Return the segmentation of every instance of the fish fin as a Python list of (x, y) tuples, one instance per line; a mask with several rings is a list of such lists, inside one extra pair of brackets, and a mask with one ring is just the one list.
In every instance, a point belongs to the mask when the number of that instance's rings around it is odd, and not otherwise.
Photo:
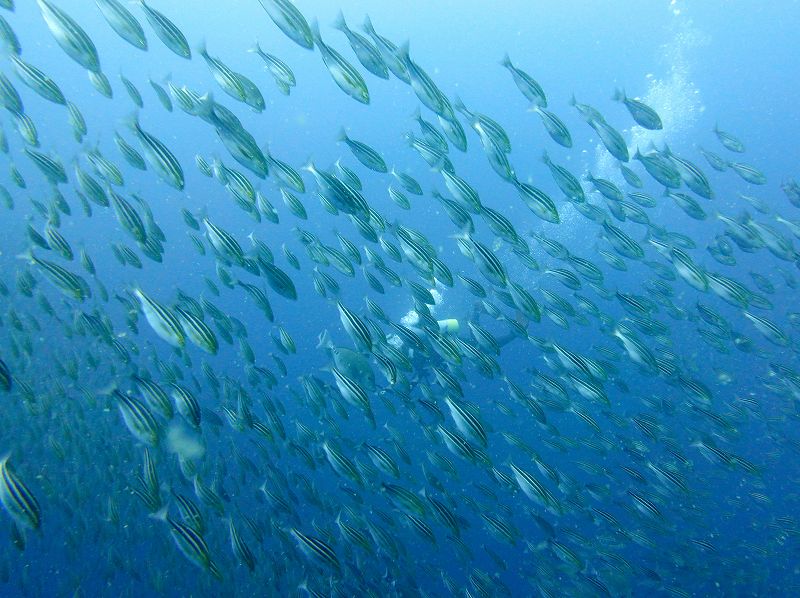
[(330, 337), (330, 335), (327, 329), (324, 329), (318, 337), (318, 343), (316, 347), (317, 349), (322, 348), (329, 348), (333, 347), (333, 343)]
[(321, 41), (321, 37), (318, 20), (314, 18), (311, 23), (312, 36), (316, 44)]
[(348, 31), (348, 27), (342, 10), (340, 9), (337, 15), (336, 19), (333, 24), (333, 28), (346, 33)]
[(443, 155), (435, 162), (431, 166), (430, 170), (434, 172), (442, 172), (445, 168), (447, 158)]
[(621, 102), (625, 102), (626, 96), (624, 89), (622, 89), (616, 88), (613, 97), (612, 95), (612, 100)]
[(512, 66), (512, 64), (508, 53), (506, 52), (500, 64), (505, 67), (507, 68)]
[(397, 53), (398, 57), (404, 64), (408, 61), (410, 61), (410, 42), (406, 41), (398, 48)]
[(157, 511), (148, 515), (150, 518), (155, 519), (161, 521), (167, 522), (168, 518), (168, 509), (169, 505), (168, 503), (163, 506)]
[(341, 142), (342, 141), (346, 141), (348, 140), (348, 136), (344, 127), (341, 127), (337, 136), (337, 141)]
[(575, 95), (572, 93), (570, 98), (569, 102), (568, 102), (570, 106), (576, 106), (577, 102)]
[(113, 394), (118, 388), (116, 383), (117, 382), (113, 381), (108, 384), (100, 388), (95, 391), (96, 394), (102, 396), (109, 396)]
[(138, 111), (134, 111), (124, 118), (124, 122), (130, 129), (136, 133), (140, 130), (139, 120), (139, 116)]
[(374, 27), (369, 16), (370, 15), (365, 15), (364, 23), (363, 23), (362, 27), (365, 32), (372, 35), (376, 34)]
[(206, 42), (205, 38), (202, 38), (197, 48), (198, 53), (205, 58), (209, 58), (208, 57)]
[(32, 252), (32, 248), (29, 247), (21, 253), (16, 256), (17, 259), (24, 260), (31, 264), (35, 263), (34, 257)]
[(252, 46), (246, 50), (249, 53), (254, 53), (261, 54), (262, 52), (260, 45), (258, 40), (255, 40)]

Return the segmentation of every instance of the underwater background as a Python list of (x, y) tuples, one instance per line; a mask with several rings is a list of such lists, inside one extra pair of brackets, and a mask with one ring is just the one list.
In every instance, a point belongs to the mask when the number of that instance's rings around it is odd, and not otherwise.
[[(0, 366), (0, 595), (7, 596), (672, 596), (797, 595), (800, 370), (797, 365), (800, 208), (797, 96), (799, 3), (794, 1), (498, 2), (147, 1), (0, 0), (0, 128)], [(341, 10), (356, 39), (334, 28)], [(654, 114), (661, 126), (642, 126)]]

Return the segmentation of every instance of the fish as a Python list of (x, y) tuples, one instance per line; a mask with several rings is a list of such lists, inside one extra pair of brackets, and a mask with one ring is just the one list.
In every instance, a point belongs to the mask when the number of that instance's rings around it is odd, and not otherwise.
[[(50, 0), (24, 6), (0, 0), (0, 45), (13, 75), (0, 75), (0, 143), (8, 179), (0, 185), (5, 234), (0, 241), (0, 360), (1, 430), (0, 499), (10, 542), (0, 560), (0, 582), (8, 594), (44, 593), (45, 569), (60, 568), (60, 593), (143, 593), (311, 595), (640, 595), (701, 593), (778, 593), (791, 585), (792, 540), (800, 528), (791, 480), (800, 379), (796, 358), (800, 315), (790, 302), (797, 287), (800, 186), (762, 144), (788, 142), (770, 131), (781, 112), (774, 93), (758, 102), (760, 135), (744, 126), (739, 133), (757, 159), (740, 158), (740, 138), (720, 132), (716, 150), (690, 118), (729, 120), (706, 92), (702, 112), (679, 63), (665, 65), (673, 79), (648, 76), (645, 103), (614, 92), (627, 114), (582, 90), (571, 96), (575, 58), (557, 44), (526, 64), (547, 89), (503, 53), (533, 30), (497, 30), (497, 15), (460, 5), (457, 18), (471, 24), (472, 64), (449, 35), (460, 30), (430, 17), (425, 41), (413, 28), (393, 43), (402, 20), (385, 21), (385, 34), (337, 11), (329, 46), (302, 2), (267, 0), (239, 10), (192, 5), (193, 22), (173, 2), (168, 21), (151, 3), (98, 0), (85, 6)], [(540, 163), (525, 133), (534, 110), (556, 146)], [(615, 73), (599, 73), (595, 88), (632, 78), (622, 59)], [(622, 43), (608, 37), (595, 51), (615, 57)], [(536, 567), (525, 569), (513, 555), (528, 554)], [(220, 45), (233, 27), (241, 43)], [(330, 90), (329, 76), (354, 103)], [(705, 75), (694, 82), (705, 91), (714, 87)], [(134, 109), (124, 129), (117, 118)], [(573, 41), (575, 57), (589, 47)]]
[(0, 460), (0, 501), (7, 512), (18, 524), (26, 528), (39, 529), (41, 525), (42, 516), (40, 504), (30, 489), (15, 471), (10, 462), (10, 454), (6, 454)]
[(384, 61), (378, 49), (366, 38), (362, 35), (348, 27), (343, 13), (340, 10), (333, 26), (340, 31), (345, 34), (357, 58), (364, 68), (374, 75), (382, 79), (389, 79), (389, 70)]
[(717, 124), (715, 124), (713, 131), (722, 145), (727, 149), (733, 152), (740, 153), (745, 153), (745, 146), (737, 137), (732, 134), (719, 129)]
[(536, 112), (541, 118), (546, 130), (551, 138), (557, 143), (562, 146), (568, 148), (572, 148), (572, 138), (569, 131), (564, 123), (555, 114), (536, 105), (531, 110)]
[(183, 347), (185, 343), (185, 334), (181, 323), (171, 310), (145, 293), (141, 289), (135, 288), (132, 293), (139, 299), (140, 307), (153, 330), (158, 336), (171, 345), (177, 347)]
[(274, 78), (279, 90), (285, 95), (289, 95), (292, 87), (296, 87), (296, 78), (294, 73), (290, 67), (281, 59), (264, 51), (260, 46), (258, 41), (247, 51), (258, 54), (266, 64), (268, 69)]
[(180, 163), (166, 145), (153, 135), (143, 130), (140, 125), (138, 115), (133, 115), (130, 120), (130, 128), (139, 140), (147, 160), (165, 182), (177, 190), (182, 190), (185, 184), (184, 173)]
[(188, 41), (183, 33), (175, 24), (175, 23), (162, 13), (151, 7), (143, 0), (138, 0), (140, 6), (148, 22), (156, 35), (168, 49), (178, 56), (185, 59), (190, 60), (192, 56)]
[(132, 13), (118, 0), (95, 0), (95, 1), (103, 16), (111, 28), (124, 40), (137, 49), (144, 51), (148, 51), (148, 43), (143, 29), (141, 25)]
[(311, 27), (314, 42), (319, 49), (326, 67), (339, 88), (350, 97), (363, 104), (370, 104), (370, 95), (366, 83), (360, 73), (340, 54), (334, 49), (323, 42), (319, 30), (318, 23), (314, 21)]
[(303, 15), (294, 5), (290, 0), (258, 0), (271, 19), (285, 35), (300, 46), (306, 49), (314, 49), (314, 39), (312, 31)]
[(508, 54), (505, 54), (500, 64), (510, 72), (515, 83), (520, 91), (532, 105), (542, 108), (547, 108), (547, 99), (544, 91), (538, 82), (524, 71), (514, 66)]
[(612, 99), (616, 101), (623, 103), (630, 113), (636, 123), (646, 129), (651, 130), (659, 130), (663, 129), (662, 120), (655, 110), (640, 100), (629, 98), (622, 89), (616, 89)]
[(49, 30), (59, 45), (69, 57), (90, 72), (101, 72), (98, 53), (94, 43), (85, 31), (81, 28), (79, 24), (63, 10), (48, 0), (36, 0)]
[[(45, 99), (57, 104), (66, 105), (66, 98), (58, 85), (51, 78), (38, 68), (24, 61), (13, 53), (10, 57), (14, 70), (22, 81), (30, 88)], [(21, 103), (16, 102), (12, 106), (16, 112), (23, 112)]]

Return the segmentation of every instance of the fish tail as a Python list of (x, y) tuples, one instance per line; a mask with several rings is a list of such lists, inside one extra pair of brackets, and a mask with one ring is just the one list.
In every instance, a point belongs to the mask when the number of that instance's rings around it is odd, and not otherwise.
[(333, 24), (333, 28), (343, 32), (347, 31), (348, 27), (342, 10), (339, 10), (336, 19)]

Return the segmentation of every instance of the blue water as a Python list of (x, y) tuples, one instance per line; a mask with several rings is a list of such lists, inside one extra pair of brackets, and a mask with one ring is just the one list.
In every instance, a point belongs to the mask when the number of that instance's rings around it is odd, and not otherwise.
[[(318, 19), (323, 39), (359, 68), (370, 90), (370, 105), (360, 105), (337, 88), (317, 52), (303, 49), (282, 34), (256, 0), (209, 3), (151, 1), (181, 28), (194, 51), (191, 62), (175, 56), (158, 40), (137, 5), (127, 5), (145, 29), (150, 50), (141, 53), (114, 34), (92, 1), (58, 1), (92, 38), (115, 94), (111, 101), (94, 91), (83, 69), (58, 47), (34, 1), (17, 0), (14, 12), (0, 10), (21, 41), (23, 59), (46, 72), (84, 115), (89, 133), (76, 143), (64, 107), (45, 101), (20, 81), (5, 55), (0, 68), (19, 91), (45, 154), (60, 157), (70, 181), (58, 188), (72, 208), (58, 229), (77, 253), (73, 263), (37, 248), (33, 252), (86, 277), (94, 296), (83, 303), (65, 297), (19, 255), (30, 248), (27, 223), (43, 234), (46, 220), (30, 200), (50, 205), (52, 187), (22, 151), (25, 145), (8, 110), (0, 118), (11, 152), (1, 155), (0, 182), (14, 198), (14, 210), (1, 209), (0, 280), (9, 288), (0, 305), (0, 357), (14, 376), (13, 390), (0, 395), (0, 448), (41, 506), (41, 528), (24, 532), (24, 550), (12, 543), (12, 517), (0, 517), (0, 596), (306, 595), (401, 596), (595, 596), (794, 596), (798, 590), (798, 386), (786, 372), (797, 369), (796, 263), (779, 259), (766, 249), (734, 250), (735, 266), (718, 264), (705, 248), (726, 230), (717, 213), (736, 219), (745, 212), (793, 239), (775, 217), (798, 219), (780, 185), (797, 176), (798, 2), (501, 2), (296, 2), (306, 19)], [(421, 103), (402, 80), (378, 80), (359, 65), (343, 34), (330, 27), (340, 8), (355, 31), (368, 13), (378, 32), (399, 45), (408, 40), (412, 57), (448, 97), (498, 121), (509, 135), (516, 176), (546, 191), (559, 207), (560, 225), (538, 219), (488, 164), (477, 135), (462, 118), (469, 151), (449, 150), (456, 172), (477, 190), (484, 205), (509, 217), (541, 268), (532, 272), (473, 214), (477, 239), (495, 251), (512, 279), (544, 306), (543, 288), (558, 294), (579, 310), (562, 329), (546, 316), (526, 328), (537, 343), (515, 338), (496, 357), (503, 374), (487, 378), (468, 360), (452, 369), (487, 432), (490, 468), (447, 451), (436, 425), (457, 429), (428, 363), (417, 358), (406, 391), (388, 384), (373, 360), (377, 387), (369, 396), (377, 426), (341, 399), (317, 336), (327, 329), (336, 345), (354, 348), (338, 317), (337, 300), (390, 333), (364, 306), (368, 295), (397, 323), (414, 307), (408, 283), (380, 294), (370, 289), (359, 266), (353, 279), (309, 258), (295, 226), (339, 249), (336, 232), (377, 253), (403, 278), (431, 287), (405, 260), (400, 264), (360, 235), (346, 215), (332, 216), (318, 203), (315, 180), (304, 171), (306, 222), (296, 218), (282, 202), (276, 177), (259, 180), (231, 158), (210, 125), (179, 110), (164, 111), (147, 79), (212, 93), (270, 153), (298, 169), (309, 160), (326, 169), (338, 159), (359, 174), (367, 203), (390, 224), (381, 235), (397, 247), (396, 222), (422, 232), (457, 279), (452, 289), (438, 283), (435, 319), (458, 318), (461, 338), (471, 340), (466, 324), (481, 308), (457, 274), (493, 286), (459, 250), (456, 229), (430, 191), (445, 191), (444, 180), (409, 147), (403, 135), (420, 130), (411, 116)], [(650, 374), (633, 362), (611, 332), (626, 316), (614, 291), (645, 296), (657, 273), (641, 261), (627, 260), (627, 271), (612, 270), (597, 251), (612, 251), (598, 224), (581, 215), (559, 191), (541, 157), (543, 152), (581, 178), (589, 171), (630, 191), (600, 139), (569, 103), (571, 96), (598, 109), (634, 150), (663, 145), (701, 167), (712, 184), (714, 199), (697, 198), (708, 217), (689, 219), (635, 160), (629, 163), (659, 204), (646, 212), (650, 222), (693, 239), (692, 260), (704, 269), (725, 275), (768, 297), (772, 309), (746, 309), (773, 322), (791, 339), (787, 347), (770, 343), (736, 307), (674, 278), (670, 308), (660, 305), (650, 315), (668, 329), (659, 339), (636, 333), (648, 347), (712, 391), (710, 406), (696, 403), (675, 376)], [(200, 502), (167, 437), (151, 451), (170, 518), (180, 520), (174, 494), (190, 497), (204, 513), (206, 543), (223, 581), (187, 560), (162, 524), (134, 493), (145, 449), (126, 428), (109, 388), (136, 391), (130, 375), (145, 373), (169, 391), (169, 377), (157, 359), (178, 372), (205, 412), (198, 432), (206, 453), (194, 463), (200, 478), (224, 497), (222, 514)], [(210, 357), (191, 344), (176, 352), (120, 301), (136, 286), (169, 307), (181, 292), (210, 302), (243, 325), (257, 363), (278, 379), (272, 388), (249, 377), (238, 337)], [(122, 168), (126, 183), (115, 192), (143, 196), (166, 237), (162, 264), (145, 258), (110, 209), (95, 205), (87, 218), (75, 192), (74, 160), (91, 173), (84, 152), (96, 148)], [(224, 266), (234, 277), (266, 289), (276, 319), (271, 324), (242, 289), (223, 287), (210, 243), (183, 223), (182, 208), (227, 230), (250, 252), (249, 234), (266, 243), (297, 288), (298, 301), (285, 299), (240, 267)], [(143, 173), (127, 165), (113, 142), (115, 131), (140, 150), (127, 122), (136, 111), (142, 126), (172, 150), (185, 172), (186, 188), (179, 192), (162, 182), (151, 165)], [(580, 309), (573, 292), (543, 271), (568, 266), (545, 253), (530, 233), (546, 235), (603, 269), (601, 293), (584, 281), (579, 293), (597, 305), (607, 322)], [(222, 184), (196, 170), (196, 153), (242, 171), (275, 206), (281, 222), (256, 221), (240, 210)], [(417, 179), (425, 192), (403, 211), (387, 197), (392, 176), (369, 171), (337, 139), (340, 128), (379, 151), (386, 164)], [(500, 62), (505, 53), (544, 87), (549, 107), (570, 129), (573, 148), (554, 144)], [(548, 342), (607, 365), (607, 406), (589, 401), (575, 390)], [(196, 49), (203, 40), (210, 54), (257, 83), (267, 103), (259, 114), (222, 92)], [(701, 338), (697, 301), (712, 308), (755, 345), (750, 353), (738, 350), (729, 335), (717, 350)], [(423, 537), (381, 484), (396, 483), (421, 498), (435, 543)], [(662, 116), (662, 132), (637, 127), (625, 107), (611, 99), (616, 87), (647, 103)], [(292, 67), (298, 85), (282, 96), (259, 56), (246, 52), (255, 41)], [(759, 168), (767, 185), (749, 185), (729, 169), (718, 173), (701, 157), (700, 147)], [(560, 514), (529, 499), (513, 481), (512, 463), (533, 475), (559, 499)], [(537, 372), (560, 379), (574, 406), (592, 415), (599, 432), (546, 395)], [(223, 408), (238, 411), (237, 395), (274, 434), (273, 442), (229, 422)], [(327, 440), (362, 467), (363, 486), (335, 473), (322, 451)], [(300, 551), (293, 529), (328, 542), (340, 563), (338, 570)], [(106, 317), (129, 360), (81, 326), (79, 312)], [(672, 267), (647, 239), (645, 225), (613, 221), (644, 248), (646, 261)], [(372, 467), (364, 442), (386, 449), (401, 469), (398, 480)], [(510, 395), (504, 376), (545, 405), (546, 426)], [(258, 561), (251, 573), (230, 550), (229, 517)], [(436, 518), (425, 495), (442, 500), (458, 518), (459, 540)], [(298, 378), (313, 375), (327, 386), (322, 407), (307, 398)], [(322, 298), (314, 286), (314, 267), (336, 278), (342, 290)], [(143, 269), (120, 265), (110, 246), (122, 242), (141, 256)], [(744, 141), (744, 155), (725, 150), (713, 132), (715, 124)], [(336, 521), (339, 515), (367, 537), (368, 551), (344, 537)], [(493, 533), (482, 514), (500, 518), (517, 530), (513, 542)], [(648, 463), (679, 473), (687, 491), (663, 483)], [(145, 100), (138, 112), (117, 75), (133, 81)], [(395, 553), (378, 545), (367, 524), (383, 529), (395, 541)], [(654, 501), (658, 517), (637, 510), (629, 491)], [(296, 353), (284, 354), (276, 341), (281, 326), (295, 341)], [(482, 313), (479, 322), (501, 338), (510, 328)], [(78, 249), (85, 248), (97, 268), (96, 279), (81, 269)], [(17, 283), (28, 269), (38, 283), (27, 298)], [(279, 508), (258, 489), (266, 482), (289, 507)], [(729, 456), (721, 462), (697, 447), (707, 441)], [(759, 292), (750, 273), (766, 276), (775, 292)], [(226, 388), (215, 392), (202, 368), (203, 361)], [(488, 300), (513, 320), (518, 313), (491, 294)], [(590, 202), (605, 209), (605, 201), (581, 179)], [(8, 174), (13, 162), (28, 186), (17, 188)], [(430, 460), (435, 453), (453, 462), (452, 474)], [(755, 196), (767, 206), (760, 214), (740, 194)], [(300, 271), (288, 265), (282, 246), (300, 258)], [(188, 235), (204, 239), (206, 255), (199, 255)], [(721, 417), (727, 427), (693, 409), (693, 404)], [(420, 399), (435, 403), (444, 417), (439, 421)], [(186, 428), (178, 414), (162, 429)], [(242, 517), (249, 516), (263, 536), (260, 542)], [(492, 475), (491, 467), (512, 478), (509, 486)], [(53, 305), (53, 316), (41, 309), (40, 294)], [(117, 507), (120, 521), (109, 521), (109, 502)], [(509, 443), (510, 434), (520, 438), (530, 450)], [(652, 422), (652, 437), (634, 419)], [(287, 365), (283, 376), (272, 354)]]

